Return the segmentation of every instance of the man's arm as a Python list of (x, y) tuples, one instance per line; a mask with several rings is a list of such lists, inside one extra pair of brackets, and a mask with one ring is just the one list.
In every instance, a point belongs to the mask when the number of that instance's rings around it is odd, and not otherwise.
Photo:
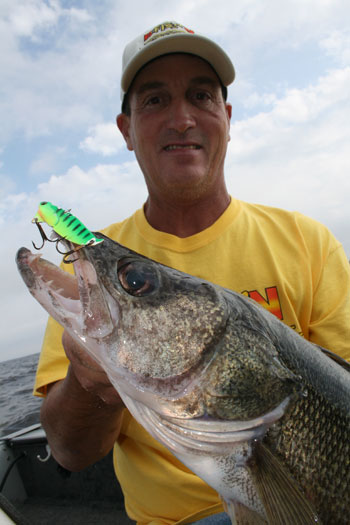
[(97, 461), (106, 455), (111, 449), (119, 434), (124, 406), (120, 397), (109, 381), (105, 373), (88, 354), (65, 333), (62, 341), (70, 363), (66, 378), (49, 386), (47, 396), (43, 403), (41, 411), (41, 420), (46, 433), (53, 455), (60, 465), (71, 471), (78, 471)]

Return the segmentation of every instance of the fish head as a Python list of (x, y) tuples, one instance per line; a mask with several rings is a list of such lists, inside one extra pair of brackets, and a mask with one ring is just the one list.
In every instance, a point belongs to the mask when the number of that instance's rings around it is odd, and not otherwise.
[(81, 249), (74, 254), (74, 276), (23, 247), (17, 252), (17, 265), (21, 275), (30, 292), (39, 302), (106, 370), (113, 384), (123, 383), (130, 390), (134, 386), (139, 391), (161, 394), (173, 399), (179, 396), (198, 373), (207, 366), (224, 331), (229, 313), (225, 301), (210, 283), (198, 280), (157, 263), (132, 251), (104, 236), (97, 234), (105, 242)]

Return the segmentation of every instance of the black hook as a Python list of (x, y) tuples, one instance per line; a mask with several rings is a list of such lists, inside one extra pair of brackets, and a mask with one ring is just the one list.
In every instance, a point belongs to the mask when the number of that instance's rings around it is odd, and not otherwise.
[(83, 248), (84, 248), (84, 245), (80, 245), (82, 246), (77, 246), (77, 247), (69, 251), (64, 254), (63, 261), (65, 264), (69, 264), (74, 262), (78, 260), (80, 258), (78, 257), (74, 259), (68, 260), (66, 258), (70, 256), (72, 254), (78, 251)]
[(42, 245), (39, 247), (38, 248), (32, 240), (33, 247), (37, 250), (38, 250), (42, 249), (46, 241), (52, 242), (51, 241), (48, 237), (47, 237), (45, 232), (38, 220), (34, 219), (33, 220), (33, 221), (37, 226), (39, 230), (42, 240)]
[(51, 242), (55, 242), (56, 244), (56, 248), (57, 252), (63, 255), (63, 261), (65, 264), (69, 264), (74, 262), (79, 259), (78, 258), (70, 260), (67, 259), (68, 257), (80, 249), (84, 247), (83, 245), (75, 248), (66, 252), (61, 251), (58, 246), (60, 242), (64, 240), (66, 238), (61, 237), (54, 239), (49, 239), (46, 234), (43, 228), (37, 219), (33, 219), (33, 221), (32, 222), (36, 224), (39, 230), (42, 240), (42, 245), (38, 248), (32, 240), (33, 247), (37, 250), (38, 250), (42, 249), (46, 241)]

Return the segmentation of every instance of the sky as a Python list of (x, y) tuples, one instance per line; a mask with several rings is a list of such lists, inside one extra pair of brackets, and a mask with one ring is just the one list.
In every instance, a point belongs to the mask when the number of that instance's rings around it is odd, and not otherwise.
[[(225, 166), (226, 180), (230, 193), (237, 198), (302, 212), (325, 224), (342, 243), (348, 256), (350, 252), (350, 3), (346, 0), (221, 0), (179, 0), (175, 1), (145, 0), (0, 0), (0, 219), (1, 247), (0, 270), (1, 295), (0, 308), (0, 361), (39, 352), (48, 314), (31, 296), (20, 277), (15, 264), (15, 254), (22, 245), (31, 248), (31, 241), (39, 242), (38, 232), (31, 221), (41, 200), (48, 200), (73, 212), (93, 231), (126, 217), (142, 205), (146, 197), (145, 183), (132, 152), (128, 152), (114, 122), (120, 110), (121, 57), (124, 46), (138, 35), (164, 21), (173, 20), (213, 39), (224, 48), (234, 63), (237, 78), (229, 90), (229, 99), (233, 107), (230, 141)], [(44, 256), (54, 262), (59, 262), (53, 246), (43, 248)]]

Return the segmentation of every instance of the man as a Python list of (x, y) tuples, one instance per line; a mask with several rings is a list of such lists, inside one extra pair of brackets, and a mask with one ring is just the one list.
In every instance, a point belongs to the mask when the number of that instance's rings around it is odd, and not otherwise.
[[(231, 107), (226, 101), (226, 88), (234, 79), (234, 69), (227, 55), (213, 42), (176, 23), (164, 23), (134, 40), (125, 49), (123, 60), (122, 90), (123, 112), (116, 118), (129, 150), (134, 151), (145, 178), (149, 194), (143, 209), (121, 223), (112, 225), (104, 231), (106, 235), (136, 251), (162, 263), (201, 277), (252, 297), (305, 337), (349, 359), (350, 276), (348, 263), (341, 246), (325, 227), (299, 214), (241, 202), (228, 196), (224, 177), (224, 163), (229, 136)], [(126, 508), (131, 518), (142, 524), (178, 524), (193, 523), (209, 516), (213, 523), (223, 523), (222, 506), (216, 493), (193, 474), (142, 429), (124, 408), (119, 397), (100, 368), (67, 334), (63, 334), (63, 351), (61, 342), (62, 330), (50, 318), (36, 379), (36, 393), (46, 396), (42, 409), (42, 420), (54, 457), (68, 470), (79, 470), (103, 457), (114, 446), (115, 469), (124, 492)]]

